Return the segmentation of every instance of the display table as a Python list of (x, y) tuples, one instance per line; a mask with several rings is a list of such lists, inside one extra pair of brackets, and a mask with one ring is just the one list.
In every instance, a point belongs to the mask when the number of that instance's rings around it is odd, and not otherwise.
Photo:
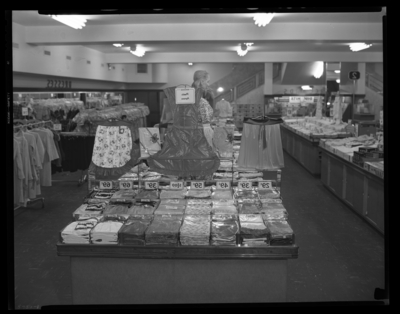
[(319, 156), (320, 152), (319, 145), (319, 139), (303, 136), (287, 128), (281, 123), (281, 130), (282, 146), (285, 151), (295, 159), (313, 175), (321, 175), (321, 168)]
[(324, 148), (320, 147), (321, 155), (321, 180), (324, 186), (341, 200), (349, 207), (383, 235), (384, 233), (384, 180), (376, 175), (355, 164), (340, 157), (330, 152)]
[(286, 302), (288, 259), (294, 259), (298, 257), (298, 246), (238, 247), (192, 246), (169, 247), (165, 246), (141, 246), (69, 244), (57, 243), (57, 256), (70, 256), (73, 304), (151, 304), (208, 303)]

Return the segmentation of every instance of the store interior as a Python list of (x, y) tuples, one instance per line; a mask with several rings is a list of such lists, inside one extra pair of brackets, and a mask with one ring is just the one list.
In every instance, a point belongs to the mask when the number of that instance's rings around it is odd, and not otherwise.
[[(182, 13), (157, 9), (139, 13), (105, 10), (75, 16), (85, 19), (81, 26), (68, 26), (49, 11), (11, 11), (10, 24), (12, 32), (12, 121), (14, 137), (14, 191), (10, 190), (9, 208), (13, 219), (13, 273), (10, 291), (12, 308), (26, 309), (60, 305), (98, 304), (299, 303), (373, 302), (389, 303), (385, 245), (388, 232), (384, 167), (385, 96), (384, 31), (385, 6), (368, 12), (305, 12), (288, 9), (277, 11), (269, 22), (257, 25), (256, 16), (262, 9), (247, 9), (226, 13), (222, 11)], [(119, 147), (102, 151), (103, 132), (119, 129), (119, 141), (126, 141), (129, 158), (111, 161)], [(197, 108), (204, 99), (212, 109), (210, 116)], [(211, 92), (211, 101), (202, 92), (200, 80)], [(87, 235), (68, 230), (79, 225), (87, 231)], [(367, 43), (361, 51), (349, 47), (352, 43)], [(95, 233), (102, 225), (117, 229)], [(189, 103), (179, 93), (191, 94)], [(42, 142), (43, 158), (38, 142)]]

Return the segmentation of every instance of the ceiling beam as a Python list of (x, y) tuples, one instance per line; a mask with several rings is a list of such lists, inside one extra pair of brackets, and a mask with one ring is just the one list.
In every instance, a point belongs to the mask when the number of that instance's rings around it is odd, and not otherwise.
[(312, 62), (316, 61), (335, 62), (383, 62), (383, 54), (378, 52), (302, 52), (249, 52), (246, 56), (242, 57), (238, 56), (236, 52), (232, 52), (214, 53), (161, 53), (151, 52), (142, 57), (137, 57), (129, 53), (113, 53), (105, 54), (105, 62), (110, 63), (183, 63), (191, 62), (198, 63), (216, 63), (261, 62)]
[(25, 27), (25, 38), (27, 43), (39, 45), (52, 44), (77, 44), (81, 45), (95, 43), (135, 42), (142, 43), (149, 41), (221, 41), (236, 40), (240, 42), (246, 41), (271, 40), (321, 40), (382, 41), (382, 23), (280, 23), (270, 24), (265, 27), (258, 27), (251, 23), (247, 24), (231, 24), (227, 23), (213, 24), (141, 24), (119, 25), (102, 25), (90, 26), (90, 21), (87, 26), (79, 31), (63, 25), (52, 27), (41, 26)]

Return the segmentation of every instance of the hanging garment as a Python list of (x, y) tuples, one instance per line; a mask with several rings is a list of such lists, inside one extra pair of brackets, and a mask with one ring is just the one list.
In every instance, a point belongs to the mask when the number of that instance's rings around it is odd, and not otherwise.
[(168, 129), (162, 149), (147, 160), (151, 169), (165, 175), (172, 175), (188, 177), (189, 176), (198, 176), (211, 175), (219, 168), (219, 159), (208, 142), (204, 134), (203, 127), (200, 122), (200, 115), (198, 106), (201, 96), (201, 90), (197, 88), (195, 104), (175, 104), (175, 88), (174, 86), (165, 90), (169, 103), (175, 105), (174, 118), (174, 124)]
[(237, 163), (239, 167), (246, 169), (254, 169), (273, 170), (285, 167), (284, 166), (282, 144), (280, 132), (280, 124), (284, 121), (280, 119), (275, 120), (269, 119), (245, 119), (243, 125), (242, 140)]
[(19, 205), (22, 201), (23, 202), (22, 194), (23, 186), (23, 180), (25, 177), (23, 169), (22, 158), (20, 146), (17, 140), (14, 139), (13, 150), (13, 155), (14, 167), (13, 165), (14, 173), (14, 204), (18, 204)]
[(31, 166), (30, 162), (29, 151), (28, 143), (23, 134), (22, 130), (21, 130), (16, 134), (14, 135), (14, 139), (18, 142), (19, 148), (21, 152), (23, 169), (24, 174), (25, 178), (23, 179), (21, 201), (19, 205), (26, 206), (28, 200), (29, 188), (29, 183), (33, 178), (31, 170)]
[(89, 167), (89, 171), (99, 176), (103, 176), (122, 175), (135, 166), (140, 156), (140, 150), (138, 146), (134, 141), (133, 136), (133, 126), (131, 122), (119, 121), (107, 122), (109, 121), (100, 123), (97, 128), (93, 151), (92, 160)]
[(232, 112), (232, 108), (231, 104), (227, 101), (223, 99), (217, 103), (215, 109), (219, 110), (219, 117), (224, 118), (233, 116)]
[(40, 176), (39, 171), (42, 167), (42, 164), (39, 163), (40, 157), (37, 149), (35, 136), (27, 132), (23, 133), (28, 143), (29, 154), (31, 169), (32, 177), (33, 177), (31, 181), (29, 181), (28, 197), (31, 199), (36, 198), (36, 186), (40, 184), (39, 178)]
[[(232, 158), (233, 156), (233, 140), (234, 126), (225, 126), (223, 127), (217, 127), (214, 129), (213, 140), (214, 146), (220, 157), (227, 158)], [(232, 163), (228, 163), (228, 167), (232, 167)]]
[(60, 151), (63, 152), (64, 157), (62, 159), (62, 167), (63, 171), (75, 172), (78, 170), (85, 170), (89, 168), (91, 161), (95, 139), (95, 137), (91, 135), (79, 133), (69, 132), (64, 132), (60, 134)]
[(42, 141), (39, 135), (40, 134), (34, 133), (36, 132), (26, 131), (29, 133), (35, 136), (36, 141), (36, 145), (39, 163), (40, 164), (40, 168), (38, 170), (39, 182), (40, 183), (36, 185), (36, 194), (39, 195), (41, 194), (40, 181), (40, 170), (43, 166), (45, 151)]
[(141, 157), (147, 157), (154, 154), (161, 149), (160, 138), (159, 128), (139, 128), (140, 150)]

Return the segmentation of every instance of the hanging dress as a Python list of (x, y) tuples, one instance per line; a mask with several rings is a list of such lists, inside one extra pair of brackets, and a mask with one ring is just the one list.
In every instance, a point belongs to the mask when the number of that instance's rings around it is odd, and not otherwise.
[(147, 160), (151, 170), (166, 175), (172, 175), (188, 177), (189, 176), (200, 176), (211, 175), (219, 168), (220, 162), (218, 157), (205, 137), (201, 120), (199, 109), (199, 104), (202, 93), (200, 89), (196, 89), (195, 94), (195, 104), (175, 104), (175, 86), (164, 90), (170, 104), (174, 109), (174, 124), (168, 128), (164, 141), (163, 148)]
[(241, 144), (237, 163), (240, 168), (267, 170), (275, 170), (284, 167), (283, 151), (279, 124), (284, 121), (280, 119), (249, 119), (244, 119)]

